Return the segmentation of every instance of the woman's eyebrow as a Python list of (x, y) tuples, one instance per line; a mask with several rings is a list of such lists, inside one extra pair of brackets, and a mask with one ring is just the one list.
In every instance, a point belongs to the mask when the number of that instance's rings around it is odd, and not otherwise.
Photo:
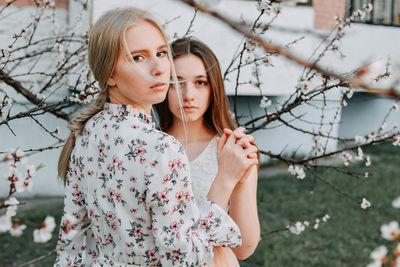
[[(141, 53), (144, 53), (148, 51), (148, 49), (143, 49), (139, 50), (135, 50), (129, 52), (132, 54)], [(157, 49), (157, 50), (166, 49), (167, 47), (168, 46), (164, 44), (164, 45), (159, 46)]]
[[(201, 75), (195, 75), (191, 77), (193, 78), (185, 79), (187, 80), (191, 80), (199, 78), (206, 78), (207, 80), (207, 76), (205, 75), (199, 74)], [(179, 76), (176, 77), (180, 80), (185, 80), (182, 76), (177, 75)]]

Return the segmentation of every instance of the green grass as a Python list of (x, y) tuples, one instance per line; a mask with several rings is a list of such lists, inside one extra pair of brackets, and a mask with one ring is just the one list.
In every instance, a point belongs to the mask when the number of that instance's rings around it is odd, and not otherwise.
[(373, 163), (371, 167), (352, 167), (354, 171), (365, 172), (365, 171), (377, 173), (365, 179), (357, 179), (330, 171), (324, 171), (318, 172), (322, 177), (349, 194), (360, 202), (364, 196), (372, 203), (372, 207), (366, 210), (360, 209), (360, 204), (339, 193), (320, 181), (315, 179), (309, 172), (304, 180), (298, 180), (290, 175), (282, 175), (259, 180), (258, 194), (259, 204), (258, 208), (263, 235), (277, 229), (284, 227), (291, 222), (307, 220), (311, 222), (316, 218), (320, 218), (325, 214), (329, 214), (331, 218), (326, 224), (320, 224), (318, 231), (308, 227), (301, 235), (297, 236), (287, 232), (282, 232), (265, 236), (260, 242), (255, 253), (240, 265), (245, 266), (300, 266), (365, 266), (370, 262), (369, 255), (374, 248), (382, 244), (387, 244), (380, 236), (380, 226), (393, 220), (399, 220), (399, 210), (391, 207), (391, 201), (400, 195), (400, 166), (399, 149), (387, 144), (367, 148), (364, 152), (370, 154)]
[[(56, 228), (53, 233), (52, 239), (48, 243), (39, 244), (33, 242), (33, 232), (34, 228), (28, 226), (22, 235), (18, 237), (12, 237), (8, 234), (0, 234), (0, 266), (5, 267), (17, 266), (32, 259), (43, 255), (54, 249), (57, 241), (59, 224), (63, 207), (64, 206), (59, 204), (55, 205), (49, 202), (49, 205), (35, 209), (27, 210), (17, 213), (17, 217), (22, 218), (28, 223), (36, 225), (41, 225), (47, 215), (54, 216), (57, 224)], [(53, 266), (56, 255), (54, 253), (37, 263), (28, 266)]]
[[(368, 178), (357, 179), (330, 171), (320, 171), (319, 174), (325, 179), (349, 194), (357, 200), (356, 202), (344, 196), (320, 181), (315, 179), (309, 172), (304, 180), (298, 180), (289, 174), (279, 175), (272, 177), (260, 178), (258, 191), (259, 207), (259, 214), (262, 230), (264, 236), (254, 254), (246, 260), (241, 262), (241, 266), (248, 267), (253, 266), (278, 267), (327, 266), (350, 267), (365, 266), (370, 262), (369, 255), (374, 248), (381, 244), (387, 244), (380, 236), (380, 226), (393, 220), (399, 220), (399, 210), (393, 209), (390, 202), (400, 194), (400, 164), (399, 149), (387, 144), (365, 148), (365, 153), (371, 154), (372, 166), (367, 168), (359, 165), (352, 168), (356, 171), (377, 173)], [(55, 248), (58, 224), (52, 241), (45, 244), (35, 244), (32, 240), (32, 230), (27, 230), (20, 238), (13, 238), (6, 234), (0, 234), (0, 266), (16, 266), (31, 259), (42, 255)], [(321, 218), (324, 214), (329, 214), (331, 218), (327, 223), (321, 224), (318, 230), (307, 228), (299, 237), (285, 231), (268, 235), (267, 233), (284, 227), (289, 223), (307, 220), (311, 222), (316, 218)], [(58, 223), (62, 210), (62, 206), (50, 204), (46, 207), (32, 210), (21, 213), (27, 220), (40, 224), (47, 215), (53, 215)], [(34, 266), (52, 266), (55, 258), (54, 254)], [(360, 209), (360, 202), (364, 196), (372, 203), (372, 207), (366, 210)]]

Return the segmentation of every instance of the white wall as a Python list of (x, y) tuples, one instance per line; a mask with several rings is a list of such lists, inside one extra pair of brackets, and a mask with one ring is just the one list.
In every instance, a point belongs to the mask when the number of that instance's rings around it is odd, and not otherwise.
[[(334, 61), (337, 70), (341, 72), (347, 71), (373, 58), (385, 58), (389, 54), (393, 60), (400, 62), (400, 53), (396, 50), (400, 40), (400, 28), (354, 24), (342, 43), (342, 50), (347, 57), (338, 62), (336, 55), (328, 56), (325, 66), (332, 69)], [(96, 18), (107, 9), (129, 4), (147, 10), (156, 16), (162, 22), (166, 22), (178, 16), (180, 17), (167, 25), (167, 32), (171, 37), (176, 33), (180, 36), (184, 33), (193, 13), (191, 9), (176, 1), (170, 0), (129, 0), (116, 0), (112, 1), (102, 0), (94, 0), (93, 17)], [(193, 29), (193, 35), (204, 41), (211, 47), (218, 57), (224, 70), (241, 40), (240, 36), (232, 32), (230, 28), (200, 13)], [(275, 99), (281, 99), (292, 92), (302, 68), (282, 59), (273, 59), (274, 68), (267, 68), (263, 73), (263, 94), (270, 96), (275, 95)], [(51, 144), (52, 140), (45, 134), (29, 118), (10, 123), (18, 136), (13, 138), (6, 126), (0, 127), (0, 151), (9, 148), (19, 147), (23, 149), (41, 147)], [(33, 191), (23, 196), (46, 195), (63, 195), (63, 186), (56, 178), (56, 168), (59, 150), (41, 153), (29, 158), (29, 162), (38, 164), (45, 163), (46, 167), (39, 171), (35, 178)], [(300, 146), (300, 152), (307, 151), (311, 143), (310, 138), (292, 131), (280, 128), (260, 132), (255, 135), (262, 149), (279, 152), (287, 143), (292, 150)], [(313, 30), (313, 9), (308, 7), (292, 7), (286, 6), (282, 11), (274, 25), (286, 26), (298, 29)], [(237, 19), (241, 17), (250, 20), (257, 15), (254, 2), (246, 1), (230, 1), (224, 0), (216, 7), (227, 15)], [(19, 20), (2, 20), (0, 27), (0, 44), (4, 45), (6, 39), (10, 36), (9, 31), (16, 29), (32, 10), (31, 8), (22, 8), (18, 10)], [(367, 109), (362, 101), (359, 105), (361, 109), (356, 108), (354, 113), (344, 112), (342, 127), (346, 125), (353, 127), (355, 121), (364, 125), (356, 129), (366, 129), (368, 122)], [(308, 35), (293, 48), (293, 52), (303, 57), (308, 57), (316, 45), (315, 38)], [(270, 30), (265, 37), (277, 43), (285, 44), (299, 37), (303, 34), (285, 33)], [(48, 115), (40, 120), (48, 125), (50, 129), (60, 126), (63, 138), (67, 133), (65, 122)], [(249, 103), (254, 108), (253, 115), (262, 113), (263, 109), (258, 109), (258, 100), (254, 96), (251, 100), (244, 98), (239, 101), (240, 112), (244, 112)], [(4, 197), (8, 192), (8, 183), (2, 178), (3, 173), (7, 172), (7, 168), (3, 163), (0, 167), (0, 197)], [(319, 121), (320, 113), (302, 107), (298, 109), (298, 114), (305, 114), (306, 118), (313, 121)], [(239, 93), (245, 95), (259, 95), (258, 91), (248, 87), (241, 87)], [(74, 6), (69, 15), (71, 22), (78, 14), (79, 4)], [(340, 134), (354, 136), (354, 131), (340, 130)], [(232, 94), (233, 85), (229, 81), (226, 85), (228, 93)], [(243, 70), (243, 80), (247, 80), (250, 74), (248, 70)], [(66, 21), (66, 12), (62, 11), (60, 17), (61, 21)], [(381, 109), (390, 104), (379, 104), (373, 106)], [(332, 133), (337, 136), (340, 129), (336, 126)], [(329, 111), (325, 116), (332, 117), (334, 111)], [(357, 112), (361, 112), (365, 115), (360, 119)], [(337, 145), (332, 143), (328, 146), (332, 149)], [(296, 122), (297, 126), (302, 126), (302, 122)], [(80, 27), (87, 27), (87, 22)], [(382, 111), (373, 113), (381, 115)], [(265, 18), (266, 22), (271, 18)], [(369, 101), (375, 101), (369, 97)], [(338, 97), (334, 94), (332, 98)]]
[[(53, 138), (42, 130), (34, 121), (29, 118), (12, 120), (9, 125), (16, 135), (15, 137), (6, 125), (0, 125), (0, 151), (19, 148), (23, 150), (41, 148), (53, 145), (57, 140)], [(59, 196), (63, 195), (64, 191), (62, 184), (57, 178), (57, 165), (60, 149), (56, 149), (35, 154), (27, 158), (27, 165), (33, 164), (36, 166), (42, 163), (46, 166), (39, 170), (33, 180), (33, 190), (15, 195), (18, 197), (47, 196)], [(2, 19), (0, 23), (0, 48), (6, 48), (11, 41), (12, 33), (18, 33), (22, 27), (26, 25), (32, 21), (37, 11), (36, 7), (26, 7), (18, 8), (10, 5), (1, 15)], [(42, 124), (52, 131), (59, 127), (61, 131), (60, 137), (65, 139), (68, 133), (65, 121), (57, 118), (49, 113), (45, 115), (36, 117)], [(0, 88), (16, 99), (21, 104), (13, 104), (10, 115), (25, 111), (33, 106), (24, 107), (27, 101), (24, 97), (16, 95), (12, 88), (0, 82)], [(4, 178), (8, 172), (8, 164), (0, 163), (0, 198), (7, 196), (9, 191), (9, 182)], [(56, 9), (56, 23), (60, 25), (60, 32), (61, 34), (67, 30), (67, 23), (69, 14), (66, 9)], [(52, 29), (52, 23), (48, 20), (40, 23), (37, 31), (37, 35), (34, 40), (39, 38), (48, 37)], [(55, 57), (46, 55), (41, 59), (41, 63), (36, 66), (41, 70), (54, 69), (56, 62)], [(74, 0), (71, 0), (72, 4), (70, 6), (71, 13), (79, 15), (80, 5), (77, 5)], [(82, 31), (89, 26), (87, 17), (83, 19), (83, 24), (76, 28)], [(18, 73), (25, 72), (32, 66), (26, 63), (26, 66), (18, 66)], [(31, 82), (34, 76), (30, 76), (26, 79), (21, 79), (24, 85)], [(70, 20), (72, 27), (76, 16), (72, 16)], [(62, 96), (65, 96), (65, 90), (60, 90), (64, 92)], [(0, 91), (1, 100), (3, 95)], [(13, 71), (13, 75), (17, 73)]]

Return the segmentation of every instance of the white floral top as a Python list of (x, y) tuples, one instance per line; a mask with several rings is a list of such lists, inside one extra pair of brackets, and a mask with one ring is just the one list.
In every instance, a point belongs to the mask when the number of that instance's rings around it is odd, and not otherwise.
[(75, 147), (71, 155), (67, 178), (63, 215), (61, 223), (55, 266), (208, 266), (213, 260), (213, 246), (224, 246), (233, 247), (240, 246), (241, 240), (239, 228), (225, 211), (211, 201), (206, 199), (196, 205), (193, 195), (188, 159), (182, 147), (176, 139), (155, 129), (150, 117), (128, 105), (106, 104), (104, 109), (88, 121), (82, 135), (77, 137)]

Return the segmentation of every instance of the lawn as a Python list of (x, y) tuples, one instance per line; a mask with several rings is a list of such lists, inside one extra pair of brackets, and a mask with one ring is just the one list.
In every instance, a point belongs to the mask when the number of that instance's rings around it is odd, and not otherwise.
[(359, 179), (332, 172), (332, 170), (318, 172), (322, 177), (360, 201), (365, 196), (373, 205), (364, 211), (359, 204), (339, 193), (320, 181), (314, 179), (309, 172), (304, 180), (298, 180), (290, 175), (279, 175), (265, 179), (260, 179), (258, 195), (259, 202), (258, 206), (262, 233), (265, 234), (283, 227), (292, 222), (308, 220), (310, 222), (329, 213), (331, 219), (316, 230), (308, 228), (298, 236), (285, 231), (265, 236), (260, 242), (254, 255), (242, 263), (242, 266), (286, 266), (290, 267), (315, 266), (349, 266), (353, 267), (365, 266), (370, 262), (369, 255), (374, 248), (381, 244), (386, 244), (380, 235), (380, 226), (391, 221), (400, 219), (399, 210), (391, 207), (391, 201), (400, 195), (400, 159), (399, 155), (400, 149), (388, 144), (366, 148), (364, 152), (371, 155), (372, 167), (354, 166), (353, 170), (361, 172), (367, 171), (376, 173), (367, 178)]
[[(314, 179), (309, 172), (304, 180), (299, 180), (287, 173), (270, 177), (260, 177), (258, 194), (259, 204), (259, 213), (263, 237), (254, 255), (240, 264), (245, 267), (256, 266), (290, 267), (313, 266), (349, 266), (353, 267), (365, 266), (370, 262), (369, 255), (374, 248), (381, 244), (387, 244), (380, 236), (380, 226), (393, 220), (399, 220), (399, 210), (393, 209), (390, 202), (400, 194), (400, 182), (398, 177), (400, 172), (400, 159), (397, 155), (400, 149), (387, 144), (367, 148), (364, 152), (371, 156), (372, 167), (353, 166), (353, 170), (363, 172), (367, 171), (376, 173), (367, 178), (359, 179), (330, 171), (318, 171), (322, 177), (350, 195), (360, 203), (363, 196), (372, 203), (372, 207), (366, 210), (361, 209), (360, 204), (346, 197), (320, 181)], [(42, 244), (36, 244), (32, 242), (32, 230), (25, 232), (23, 236), (16, 238), (12, 238), (7, 234), (0, 234), (0, 266), (17, 266), (22, 263), (51, 251), (55, 247), (56, 233), (50, 243)], [(310, 227), (298, 236), (285, 231), (269, 234), (275, 230), (280, 229), (293, 222), (306, 220), (312, 222), (317, 218), (322, 218), (325, 214), (329, 214), (330, 218), (327, 223), (321, 223), (317, 231)], [(50, 205), (46, 207), (19, 213), (30, 221), (40, 224), (47, 214), (52, 214), (59, 223), (62, 207), (59, 205)], [(54, 253), (40, 262), (32, 266), (52, 266), (55, 257)]]

